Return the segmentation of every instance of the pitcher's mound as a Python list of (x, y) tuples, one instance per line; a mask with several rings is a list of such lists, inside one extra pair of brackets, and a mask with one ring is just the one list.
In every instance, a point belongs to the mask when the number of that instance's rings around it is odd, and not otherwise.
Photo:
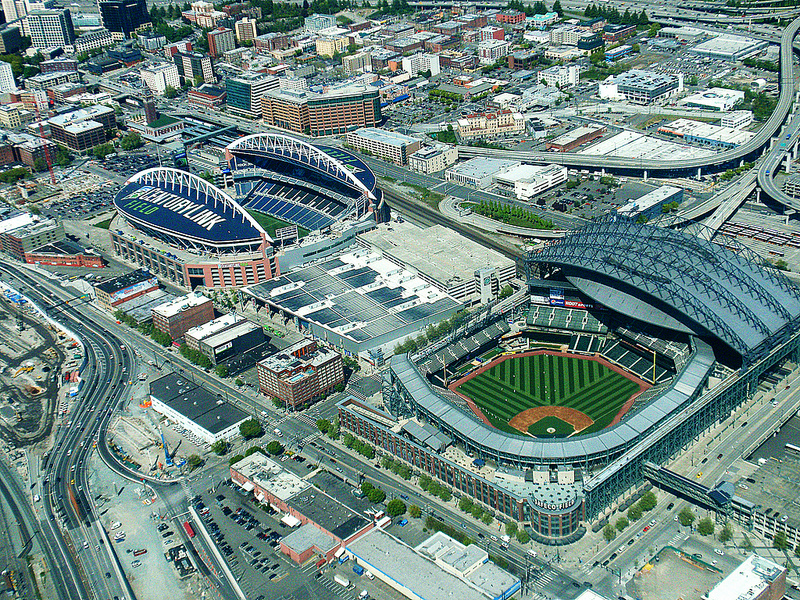
[[(554, 406), (547, 406), (528, 409), (514, 416), (509, 422), (510, 426), (525, 434), (565, 437), (579, 432), (592, 425), (594, 421), (583, 412), (568, 407)], [(544, 419), (544, 429), (535, 425)], [(562, 422), (569, 427), (558, 427), (557, 420)]]

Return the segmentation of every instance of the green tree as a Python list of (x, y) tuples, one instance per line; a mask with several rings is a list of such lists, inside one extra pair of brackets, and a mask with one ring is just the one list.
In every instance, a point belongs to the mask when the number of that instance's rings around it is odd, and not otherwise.
[(56, 163), (58, 166), (65, 167), (69, 165), (72, 161), (72, 156), (68, 150), (64, 146), (59, 146), (56, 155)]
[(704, 536), (708, 536), (713, 535), (715, 529), (715, 525), (713, 520), (709, 517), (705, 517), (698, 522), (697, 530), (700, 534)]
[(387, 504), (386, 511), (387, 514), (392, 517), (397, 517), (406, 513), (406, 505), (402, 500), (398, 499), (393, 499)]
[(518, 524), (514, 521), (508, 521), (505, 525), (505, 529), (506, 535), (512, 536), (517, 534), (518, 528)]
[(122, 137), (120, 142), (120, 146), (123, 150), (128, 151), (136, 149), (141, 147), (144, 143), (139, 133), (135, 132), (131, 132)]
[(426, 474), (422, 474), (419, 478), (418, 483), (421, 489), (427, 491), (432, 482), (432, 478)]
[(608, 542), (612, 541), (617, 536), (617, 531), (614, 526), (609, 523), (603, 528), (603, 533), (604, 539)]
[(203, 460), (200, 456), (196, 454), (191, 454), (187, 459), (187, 464), (190, 466), (191, 470), (195, 470), (203, 464)]
[(501, 300), (510, 296), (513, 294), (513, 288), (509, 285), (505, 285), (500, 291), (498, 297)]
[(725, 544), (733, 538), (733, 531), (730, 522), (726, 522), (722, 529), (720, 531), (718, 537), (719, 541)]
[(266, 455), (266, 453), (262, 447), (257, 445), (249, 448), (245, 451), (245, 457), (251, 456), (251, 455), (256, 453), (257, 452)]
[(408, 512), (411, 517), (418, 518), (421, 516), (421, 509), (419, 506), (415, 505), (410, 505), (408, 508)]
[(452, 497), (452, 493), (450, 489), (445, 486), (440, 486), (438, 492), (438, 497), (442, 500), (446, 502), (450, 501)]
[(481, 519), (484, 524), (488, 526), (489, 525), (491, 525), (494, 519), (492, 515), (485, 511)]
[(473, 517), (474, 518), (478, 520), (482, 519), (484, 515), (484, 511), (482, 507), (478, 504), (474, 504), (471, 509), (470, 512)]
[(618, 518), (615, 523), (615, 525), (616, 529), (620, 532), (624, 531), (628, 526), (629, 522), (627, 518), (623, 516), (623, 517)]
[(783, 532), (777, 532), (773, 539), (773, 547), (779, 550), (784, 551), (788, 548), (787, 535)]
[(473, 500), (468, 496), (462, 496), (459, 501), (458, 506), (461, 511), (466, 512), (471, 512), (474, 506)]
[(260, 437), (263, 433), (263, 429), (261, 423), (257, 419), (251, 418), (241, 423), (239, 428), (241, 436), (245, 439), (250, 439)]
[(229, 447), (228, 441), (222, 440), (218, 440), (211, 445), (211, 450), (216, 454), (220, 456), (224, 455), (227, 451)]
[(386, 495), (384, 491), (378, 488), (374, 488), (367, 493), (367, 498), (373, 503), (380, 503), (384, 501), (386, 497)]
[(271, 455), (275, 456), (283, 454), (284, 448), (282, 444), (275, 439), (267, 444), (266, 449)]
[(92, 151), (95, 157), (100, 160), (104, 160), (106, 156), (115, 152), (114, 146), (110, 143), (106, 143), (96, 146)]
[(639, 502), (640, 506), (645, 513), (655, 508), (657, 501), (655, 494), (651, 491), (647, 491), (642, 497)]
[(175, 98), (178, 94), (178, 91), (173, 86), (169, 85), (167, 85), (164, 92), (164, 96), (169, 99)]
[(239, 387), (243, 386), (245, 382), (244, 381), (243, 379), (237, 377), (234, 382), (237, 387)]
[(238, 455), (235, 455), (229, 459), (229, 465), (232, 465), (244, 459), (244, 455), (240, 454), (236, 454)]
[(215, 372), (218, 377), (222, 378), (226, 378), (228, 375), (228, 369), (227, 365), (222, 364), (218, 364), (215, 368)]
[(34, 165), (33, 167), (36, 172), (42, 172), (47, 170), (47, 164), (44, 158), (38, 156), (34, 161)]
[(635, 521), (639, 520), (642, 516), (643, 512), (641, 508), (638, 504), (634, 504), (628, 509), (627, 516), (630, 521)]
[(330, 428), (331, 424), (328, 420), (324, 419), (320, 419), (316, 421), (316, 423), (318, 430), (324, 434), (327, 433)]
[(740, 543), (739, 547), (746, 552), (751, 552), (753, 549), (753, 545), (749, 538), (745, 533), (742, 538), (744, 539)]
[(522, 544), (526, 544), (530, 541), (530, 537), (528, 533), (523, 529), (519, 529), (516, 535), (518, 542)]
[(557, 13), (559, 17), (563, 16), (563, 10), (559, 0), (556, 0), (553, 5), (552, 10), (552, 11)]
[(199, 176), (203, 179), (213, 184), (215, 183), (215, 179), (213, 175), (208, 171), (203, 171)]
[(696, 519), (695, 515), (689, 507), (684, 507), (678, 515), (680, 524), (684, 526), (691, 526)]

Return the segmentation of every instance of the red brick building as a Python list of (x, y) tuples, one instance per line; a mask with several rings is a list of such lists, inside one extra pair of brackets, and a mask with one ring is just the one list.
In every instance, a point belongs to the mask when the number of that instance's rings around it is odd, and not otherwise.
[(334, 350), (318, 347), (316, 340), (305, 339), (259, 362), (257, 368), (260, 392), (266, 396), (280, 399), (295, 409), (307, 405), (334, 390), (336, 386), (344, 383), (344, 374), (342, 356)]
[(169, 334), (173, 340), (179, 339), (190, 329), (208, 322), (214, 319), (213, 301), (199, 292), (193, 292), (151, 309), (154, 327), (160, 331)]
[(504, 11), (496, 15), (495, 18), (498, 23), (507, 24), (516, 24), (524, 22), (526, 17), (525, 13), (520, 11), (508, 10), (509, 11)]

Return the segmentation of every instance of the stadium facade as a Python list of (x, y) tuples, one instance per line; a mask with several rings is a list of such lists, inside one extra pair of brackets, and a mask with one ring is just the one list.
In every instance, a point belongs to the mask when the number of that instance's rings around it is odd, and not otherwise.
[[(529, 254), (525, 260), (529, 291), (523, 305), (488, 310), (427, 356), (393, 356), (383, 385), (386, 413), (366, 408), (352, 398), (339, 403), (341, 425), (497, 511), (528, 525), (534, 536), (547, 543), (568, 543), (580, 537), (586, 521), (601, 522), (622, 497), (641, 491), (647, 469), (663, 464), (687, 447), (700, 432), (730, 417), (732, 411), (754, 394), (759, 382), (784, 361), (800, 359), (800, 293), (784, 275), (730, 239), (714, 239), (714, 233), (698, 226), (685, 230), (639, 224), (622, 216), (590, 224)], [(488, 338), (508, 332), (512, 322), (520, 326), (526, 336), (569, 344), (570, 352), (598, 355), (656, 385), (639, 396), (631, 409), (617, 422), (595, 433), (555, 439), (505, 433), (481, 420), (464, 401), (440, 384), (442, 371), (454, 370), (485, 350)], [(459, 455), (491, 466), (490, 471), (457, 460)], [(730, 509), (730, 501), (717, 496), (722, 513)]]
[[(118, 214), (109, 228), (115, 254), (130, 262), (147, 269), (164, 280), (188, 289), (240, 287), (266, 281), (312, 257), (320, 258), (352, 243), (356, 233), (368, 229), (388, 214), (374, 175), (360, 159), (343, 150), (317, 147), (297, 139), (277, 134), (256, 134), (234, 140), (225, 150), (230, 167), (224, 171), (224, 187), (218, 187), (195, 175), (176, 169), (159, 167), (140, 172), (129, 179), (114, 199)], [(263, 213), (276, 225), (270, 233), (252, 216), (251, 211)]]

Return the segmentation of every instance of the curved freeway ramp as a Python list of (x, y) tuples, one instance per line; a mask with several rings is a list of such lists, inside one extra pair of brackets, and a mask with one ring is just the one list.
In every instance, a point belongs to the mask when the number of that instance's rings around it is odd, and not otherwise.
[(457, 146), (459, 158), (469, 158), (477, 156), (487, 156), (519, 160), (532, 163), (559, 164), (571, 167), (591, 167), (642, 173), (646, 171), (651, 176), (661, 173), (692, 172), (711, 167), (717, 170), (736, 163), (756, 153), (767, 145), (786, 119), (794, 98), (794, 86), (792, 65), (794, 40), (800, 27), (800, 18), (793, 21), (783, 32), (780, 45), (780, 94), (776, 109), (764, 125), (750, 141), (737, 147), (706, 157), (701, 157), (676, 161), (667, 161), (574, 154), (570, 153), (527, 151), (513, 151), (463, 146)]
[(800, 113), (796, 113), (792, 117), (783, 133), (783, 137), (777, 142), (767, 155), (758, 172), (758, 184), (764, 194), (774, 201), (800, 212), (800, 199), (788, 195), (779, 188), (774, 179), (787, 153), (791, 153), (791, 148), (800, 142)]

